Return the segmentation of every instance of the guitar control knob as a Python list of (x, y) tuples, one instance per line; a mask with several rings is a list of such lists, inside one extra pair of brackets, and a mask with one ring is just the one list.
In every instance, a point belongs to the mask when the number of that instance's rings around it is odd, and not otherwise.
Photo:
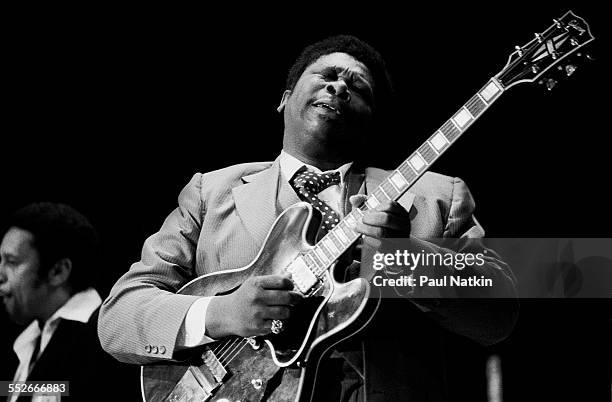
[(262, 389), (261, 388), (263, 384), (263, 381), (260, 379), (254, 379), (250, 381), (252, 385), (256, 390)]

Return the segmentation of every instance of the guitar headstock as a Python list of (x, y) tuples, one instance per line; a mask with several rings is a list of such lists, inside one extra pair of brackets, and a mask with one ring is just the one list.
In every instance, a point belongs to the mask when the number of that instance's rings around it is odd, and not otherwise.
[(586, 22), (571, 11), (567, 11), (561, 18), (553, 20), (553, 24), (541, 33), (536, 33), (534, 39), (522, 46), (516, 46), (514, 52), (509, 56), (508, 61), (504, 68), (495, 76), (499, 83), (506, 89), (520, 83), (527, 82), (537, 82), (545, 85), (549, 91), (556, 85), (558, 79), (572, 75), (579, 65), (587, 60), (591, 60), (591, 56), (585, 52), (584, 47), (594, 39)]

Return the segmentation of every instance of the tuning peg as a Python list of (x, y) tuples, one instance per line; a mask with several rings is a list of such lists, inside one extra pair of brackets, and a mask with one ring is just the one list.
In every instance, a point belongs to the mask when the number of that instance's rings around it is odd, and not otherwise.
[(517, 45), (516, 47), (515, 45), (515, 49), (517, 52), (518, 56), (523, 56), (523, 51), (521, 47)]
[(554, 22), (557, 28), (561, 28), (565, 26), (561, 23), (561, 22), (556, 19), (553, 19)]
[(587, 60), (592, 61), (596, 60), (595, 59), (595, 58), (591, 56), (591, 54), (586, 53), (584, 54), (580, 52), (579, 52), (575, 55), (578, 57), (582, 57), (584, 56)]
[(543, 85), (545, 86), (548, 91), (550, 91), (555, 87), (558, 82), (554, 79), (550, 78), (546, 78), (538, 81), (538, 84)]
[(577, 68), (576, 66), (572, 64), (569, 64), (565, 66), (565, 72), (567, 76), (571, 76), (576, 70)]
[(543, 39), (542, 41), (542, 37), (541, 34), (537, 33), (535, 33), (535, 36), (538, 42), (541, 43), (542, 43)]
[(537, 74), (540, 70), (540, 68), (536, 65), (532, 65), (531, 67), (531, 71), (535, 74)]
[(570, 41), (571, 45), (574, 46), (578, 46), (579, 44), (579, 43), (575, 38), (571, 38)]

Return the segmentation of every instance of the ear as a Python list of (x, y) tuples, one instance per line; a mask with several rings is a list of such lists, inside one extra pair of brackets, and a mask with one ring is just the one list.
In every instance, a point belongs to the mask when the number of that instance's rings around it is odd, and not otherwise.
[(54, 286), (61, 286), (68, 283), (68, 279), (71, 273), (72, 269), (72, 261), (68, 258), (64, 258), (57, 261), (52, 268), (48, 271), (48, 283)]
[(281, 101), (277, 109), (278, 113), (282, 113), (290, 96), (292, 92), (291, 90), (285, 90), (283, 93)]

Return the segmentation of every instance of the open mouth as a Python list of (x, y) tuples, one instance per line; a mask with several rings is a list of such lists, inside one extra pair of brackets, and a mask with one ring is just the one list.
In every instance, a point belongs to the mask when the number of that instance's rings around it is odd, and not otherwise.
[(329, 110), (335, 113), (336, 113), (336, 115), (340, 116), (341, 114), (340, 110), (334, 107), (327, 103), (323, 102), (317, 102), (312, 105), (315, 107), (317, 107)]

